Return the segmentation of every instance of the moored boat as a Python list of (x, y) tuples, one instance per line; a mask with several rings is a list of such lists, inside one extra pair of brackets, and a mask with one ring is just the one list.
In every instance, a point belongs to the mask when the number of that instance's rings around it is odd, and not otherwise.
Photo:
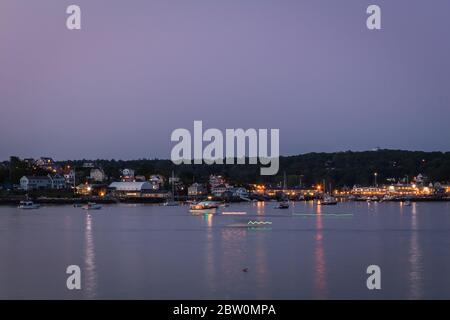
[(20, 202), (18, 206), (19, 209), (39, 209), (40, 207), (40, 205), (38, 204), (36, 204), (32, 201), (20, 201)]
[(330, 195), (326, 194), (322, 197), (324, 198), (318, 203), (321, 205), (336, 205), (338, 202), (336, 198)]
[(216, 202), (212, 201), (202, 201), (200, 202), (191, 204), (190, 206), (190, 210), (201, 210), (210, 209), (214, 209), (218, 208), (219, 205)]
[(101, 205), (91, 202), (87, 203), (89, 204), (83, 206), (82, 209), (85, 210), (99, 210), (103, 207)]

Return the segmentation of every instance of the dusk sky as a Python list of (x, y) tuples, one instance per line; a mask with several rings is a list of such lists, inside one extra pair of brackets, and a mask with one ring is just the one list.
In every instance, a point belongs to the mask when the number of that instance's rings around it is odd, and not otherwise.
[[(376, 147), (415, 150), (450, 151), (450, 1), (312, 0), (131, 0), (39, 0), (0, 0), (0, 161), (12, 155), (23, 157), (51, 156), (58, 160), (90, 158), (134, 159), (139, 158), (168, 158), (173, 144), (169, 136), (175, 128), (193, 129), (193, 120), (202, 120), (205, 128), (280, 128), (280, 154), (289, 155), (317, 151), (369, 150)], [(66, 27), (66, 6), (78, 4), (82, 11), (82, 30), (69, 31)], [(370, 31), (366, 26), (368, 4), (379, 4), (382, 10), (382, 30)]]

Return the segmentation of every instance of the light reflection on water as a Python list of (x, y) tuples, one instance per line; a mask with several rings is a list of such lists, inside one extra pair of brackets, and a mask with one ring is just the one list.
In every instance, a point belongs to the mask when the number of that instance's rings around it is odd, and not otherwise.
[(418, 207), (417, 203), (413, 203), (411, 213), (411, 231), (409, 255), (410, 269), (409, 273), (410, 283), (410, 298), (414, 299), (418, 299), (422, 297), (422, 276), (423, 272), (422, 267), (422, 255), (420, 247), (418, 238), (419, 234)]
[(325, 250), (324, 251), (323, 236), (322, 229), (323, 229), (321, 212), (322, 214), (322, 206), (318, 204), (316, 211), (316, 226), (315, 241), (314, 258), (315, 264), (314, 268), (315, 272), (314, 281), (314, 291), (317, 298), (323, 299), (327, 296), (326, 273)]
[(95, 251), (93, 231), (93, 218), (91, 214), (87, 213), (85, 216), (85, 241), (84, 260), (85, 266), (81, 275), (84, 276), (84, 287), (83, 289), (87, 298), (91, 299), (96, 298), (97, 294), (97, 277), (96, 264)]

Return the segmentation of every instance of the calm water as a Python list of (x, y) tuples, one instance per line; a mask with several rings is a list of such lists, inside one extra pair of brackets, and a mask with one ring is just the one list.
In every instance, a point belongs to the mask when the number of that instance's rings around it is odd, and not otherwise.
[[(69, 206), (46, 206), (38, 210), (22, 211), (13, 207), (0, 207), (0, 298), (78, 298), (199, 299), (255, 299), (400, 298), (404, 299), (431, 298), (450, 298), (450, 203), (418, 203), (406, 208), (397, 203), (343, 203), (333, 207), (321, 207), (309, 202), (300, 202), (285, 210), (273, 209), (275, 203), (235, 204), (221, 210), (215, 215), (191, 215), (186, 206), (168, 207), (153, 205), (105, 205), (101, 211), (88, 212)], [(70, 291), (66, 289), (66, 267), (73, 263), (82, 268), (82, 291)], [(382, 289), (376, 292), (366, 289), (366, 267), (372, 264), (380, 265)], [(271, 221), (264, 227), (258, 228), (244, 227), (249, 220)], [(247, 216), (222, 216), (220, 211), (245, 211)], [(338, 217), (329, 213), (345, 214)]]

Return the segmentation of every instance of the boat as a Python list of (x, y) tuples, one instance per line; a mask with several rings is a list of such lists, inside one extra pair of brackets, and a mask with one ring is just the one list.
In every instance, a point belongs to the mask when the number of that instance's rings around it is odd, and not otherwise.
[(18, 206), (19, 209), (39, 209), (40, 207), (40, 205), (35, 203), (31, 201), (20, 201), (19, 205)]
[(407, 201), (403, 202), (403, 205), (406, 206), (411, 206), (412, 204), (410, 200), (405, 200)]
[(195, 203), (190, 205), (190, 210), (201, 210), (214, 209), (218, 208), (218, 204), (216, 202), (212, 201), (200, 201), (202, 202)]
[(85, 210), (99, 210), (103, 207), (101, 205), (91, 202), (87, 203), (89, 204), (83, 206), (82, 209)]
[(336, 198), (328, 194), (325, 194), (320, 202), (320, 205), (336, 205), (338, 202)]
[(289, 207), (289, 202), (287, 201), (282, 201), (278, 203), (275, 207), (277, 209), (288, 209)]

